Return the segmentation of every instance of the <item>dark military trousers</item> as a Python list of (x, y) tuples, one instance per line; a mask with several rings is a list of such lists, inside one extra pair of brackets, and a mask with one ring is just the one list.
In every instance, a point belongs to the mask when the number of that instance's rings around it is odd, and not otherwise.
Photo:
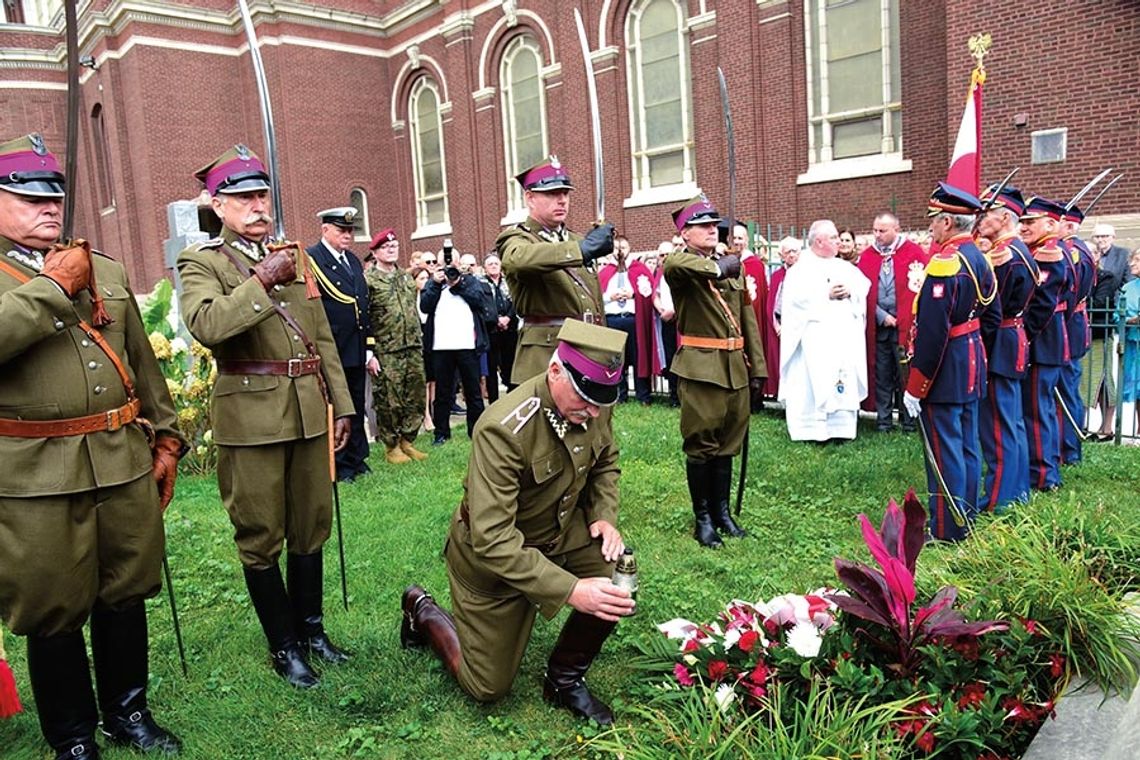
[(377, 420), (378, 434), (377, 438), (390, 448), (398, 444), (400, 440), (414, 441), (423, 422), (426, 399), (426, 380), (423, 353), (419, 346), (382, 354), (376, 356), (380, 369), (378, 375), (373, 378), (373, 404)]
[(338, 479), (363, 473), (367, 470), (365, 462), (369, 453), (368, 441), (365, 432), (365, 393), (367, 384), (365, 367), (343, 367), (346, 382), (354, 405), (354, 412), (350, 418), (350, 437), (346, 446), (334, 456)]
[[(513, 591), (497, 592), (493, 595), (477, 590), (466, 584), (450, 571), (451, 566), (465, 567), (469, 562), (463, 548), (450, 541), (445, 552), (449, 569), (449, 583), (455, 621), (461, 652), (461, 659), (457, 679), (462, 689), (479, 702), (498, 700), (508, 693), (515, 678), (531, 635), (537, 607), (521, 594)], [(548, 555), (548, 559), (579, 578), (612, 576), (614, 564), (605, 562), (601, 552), (601, 541), (597, 540), (579, 548), (555, 555)]]
[(65, 495), (27, 498), (0, 497), (0, 612), (13, 634), (48, 637), (81, 629), (97, 600), (113, 610), (123, 609), (160, 592), (160, 569), (165, 539), (157, 488), (150, 473), (122, 485)]
[(747, 428), (749, 417), (749, 390), (747, 386), (734, 390), (710, 383), (680, 378), (678, 392), (681, 404), (680, 429), (683, 440), (683, 450), (689, 459), (703, 461), (722, 456), (734, 456), (740, 451)]
[(291, 554), (308, 555), (320, 550), (330, 534), (332, 514), (332, 489), (329, 470), (329, 442), (325, 435), (314, 438), (251, 446), (218, 446), (218, 481), (222, 499), (235, 530), (234, 538), (242, 565), (254, 569), (265, 569), (276, 565), (284, 543)]

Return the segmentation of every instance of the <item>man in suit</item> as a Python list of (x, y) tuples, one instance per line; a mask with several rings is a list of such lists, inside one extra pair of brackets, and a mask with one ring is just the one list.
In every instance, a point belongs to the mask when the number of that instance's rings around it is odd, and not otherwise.
[(367, 386), (366, 368), (374, 374), (377, 370), (372, 348), (374, 343), (369, 324), (369, 293), (362, 264), (349, 248), (353, 240), (357, 210), (352, 207), (339, 207), (319, 212), (318, 217), (321, 222), (321, 241), (306, 250), (310, 258), (313, 272), (321, 292), (322, 301), (355, 410), (351, 418), (351, 433), (347, 446), (336, 454), (337, 480), (350, 481), (370, 471), (366, 461), (369, 450), (364, 428), (365, 390)]
[[(65, 177), (38, 133), (0, 144), (0, 392), (3, 398), (0, 425), (0, 615), (10, 631), (27, 637), (27, 666), (42, 732), (58, 759), (90, 760), (101, 756), (94, 738), (101, 711), (103, 732), (111, 744), (170, 754), (180, 751), (180, 739), (155, 723), (147, 704), (148, 640), (145, 600), (159, 593), (164, 540), (162, 513), (173, 496), (177, 464), (184, 450), (172, 402), (122, 265), (82, 244), (53, 246), (61, 232)], [(89, 619), (96, 684), (93, 691), (83, 625)]]
[(734, 521), (729, 512), (732, 460), (742, 447), (750, 412), (750, 395), (760, 395), (767, 372), (759, 333), (737, 255), (716, 257), (718, 212), (703, 194), (672, 213), (674, 224), (686, 248), (667, 257), (663, 271), (675, 305), (679, 347), (670, 368), (679, 378), (680, 424), (688, 483), (695, 519), (694, 537), (703, 547), (722, 547), (717, 531), (735, 538), (746, 534)]
[(877, 412), (876, 429), (882, 433), (894, 430), (893, 413), (898, 404), (900, 425), (904, 432), (913, 432), (917, 423), (900, 403), (907, 370), (901, 362), (900, 346), (905, 347), (909, 341), (914, 299), (921, 288), (923, 273), (929, 257), (920, 246), (901, 235), (897, 217), (887, 211), (876, 216), (873, 222), (874, 243), (860, 254), (857, 265), (872, 284), (867, 296), (866, 321), (869, 392), (863, 404), (864, 410)]
[[(295, 687), (309, 688), (320, 682), (307, 657), (336, 665), (349, 657), (330, 642), (323, 625), (323, 546), (330, 534), (333, 497), (329, 469), (329, 447), (339, 451), (348, 443), (354, 409), (319, 293), (303, 252), (297, 244), (269, 249), (265, 242), (272, 223), (268, 173), (259, 158), (243, 145), (237, 145), (194, 175), (203, 182), (224, 228), (220, 237), (189, 247), (178, 256), (177, 267), (182, 280), (181, 311), (190, 334), (213, 352), (219, 370), (211, 401), (214, 438), (218, 446), (218, 482), (223, 502), (230, 517), (248, 591), (269, 644), (274, 670)], [(283, 546), (287, 551), (287, 589), (278, 562)]]
[(566, 605), (573, 609), (549, 658), (542, 693), (549, 702), (606, 726), (614, 722), (610, 708), (591, 694), (584, 682), (585, 674), (619, 619), (634, 612), (634, 599), (610, 581), (615, 561), (625, 548), (617, 527), (619, 455), (611, 427), (597, 419), (602, 409), (616, 403), (626, 336), (618, 331), (569, 319), (560, 330), (546, 371), (525, 381), (494, 404), (476, 425), (462, 503), (453, 517), (445, 549), (454, 618), (419, 586), (410, 586), (403, 595), (402, 646), (429, 645), (466, 692), (481, 702), (498, 700), (510, 690), (529, 640), (537, 611), (550, 620)]

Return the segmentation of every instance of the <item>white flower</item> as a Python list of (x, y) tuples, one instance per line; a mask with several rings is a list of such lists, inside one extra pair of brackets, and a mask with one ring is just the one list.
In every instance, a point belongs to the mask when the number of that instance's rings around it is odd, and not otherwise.
[(723, 684), (715, 690), (714, 697), (716, 703), (722, 713), (727, 711), (732, 702), (735, 698), (735, 693), (734, 686), (730, 684)]
[(696, 631), (697, 626), (690, 621), (680, 618), (674, 618), (674, 619), (658, 625), (658, 629), (670, 639), (687, 639)]
[(726, 631), (723, 641), (726, 651), (730, 649), (737, 644), (741, 636), (741, 631), (739, 627), (733, 627)]
[(170, 341), (171, 352), (176, 356), (183, 354), (188, 350), (188, 346), (185, 340), (180, 337), (176, 337)]
[(821, 646), (821, 637), (818, 629), (811, 623), (799, 622), (787, 633), (786, 642), (800, 657), (813, 658), (818, 654)]

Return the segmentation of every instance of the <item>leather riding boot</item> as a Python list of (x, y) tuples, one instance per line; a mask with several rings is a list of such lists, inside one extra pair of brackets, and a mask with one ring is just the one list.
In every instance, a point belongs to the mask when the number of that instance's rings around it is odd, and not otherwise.
[(297, 640), (291, 616), (290, 604), (278, 565), (263, 569), (242, 567), (250, 596), (269, 645), (274, 670), (293, 686), (300, 688), (310, 688), (319, 684), (319, 677), (306, 660)]
[(746, 537), (747, 533), (735, 523), (730, 512), (730, 499), (732, 479), (732, 456), (721, 456), (711, 460), (709, 465), (712, 472), (709, 483), (709, 510), (713, 524), (720, 533), (736, 538)]
[(711, 463), (692, 459), (686, 459), (686, 473), (695, 521), (694, 537), (705, 548), (720, 548), (723, 544), (713, 526), (709, 512), (709, 489), (708, 484), (711, 478)]
[(98, 717), (82, 630), (48, 637), (28, 636), (27, 641), (27, 667), (43, 735), (56, 754), (57, 759), (99, 760), (100, 754), (94, 738)]
[(302, 650), (311, 658), (316, 655), (329, 664), (341, 664), (349, 659), (349, 654), (332, 644), (323, 628), (322, 600), (323, 594), (323, 555), (321, 550), (309, 555), (287, 554), (287, 589), (294, 617), (294, 627)]
[(604, 727), (613, 724), (613, 715), (609, 706), (592, 695), (586, 686), (584, 678), (587, 671), (616, 624), (575, 610), (570, 615), (550, 656), (544, 680), (543, 695), (546, 700), (557, 706), (566, 708), (580, 717), (595, 721)]
[(403, 612), (400, 633), (401, 646), (405, 648), (428, 645), (452, 675), (457, 676), (461, 659), (461, 650), (454, 621), (450, 614), (436, 603), (433, 597), (421, 587), (414, 585), (408, 587), (403, 594), (401, 603)]
[(102, 732), (112, 744), (131, 747), (146, 752), (178, 754), (183, 746), (178, 737), (156, 723), (147, 705), (146, 693), (148, 677), (148, 634), (145, 605), (140, 601), (125, 609), (116, 611), (98, 602), (91, 614), (91, 643), (99, 705), (103, 716)]

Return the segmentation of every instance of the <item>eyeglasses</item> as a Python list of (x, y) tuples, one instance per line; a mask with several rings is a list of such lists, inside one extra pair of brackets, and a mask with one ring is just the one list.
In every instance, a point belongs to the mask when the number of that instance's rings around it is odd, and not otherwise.
[(432, 264), (436, 263), (436, 259), (434, 258), (428, 258), (424, 257), (426, 258), (421, 259), (421, 263), (426, 264)]

